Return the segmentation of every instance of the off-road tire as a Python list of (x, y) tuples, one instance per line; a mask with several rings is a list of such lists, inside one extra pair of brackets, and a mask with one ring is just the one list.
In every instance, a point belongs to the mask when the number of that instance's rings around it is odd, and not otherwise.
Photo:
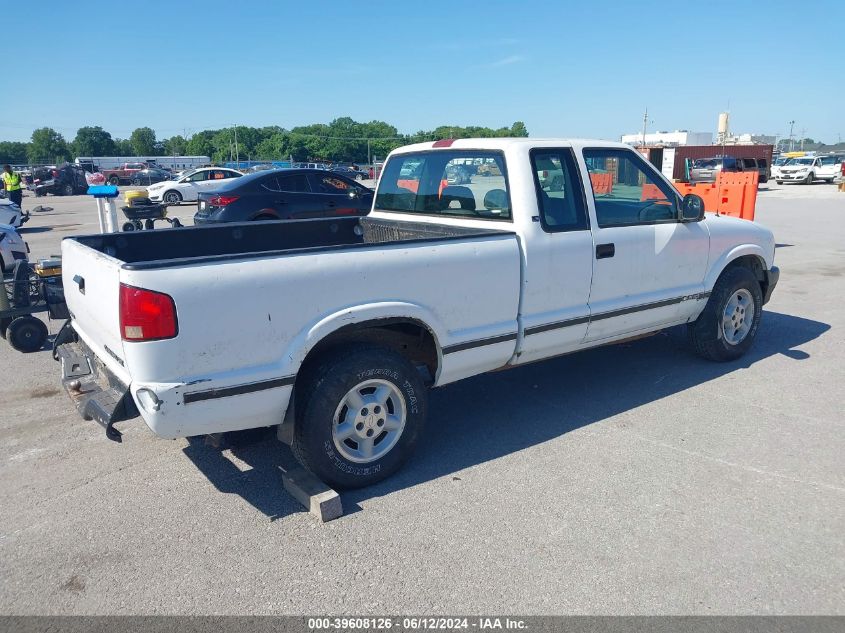
[[(419, 373), (410, 361), (389, 349), (367, 344), (352, 344), (333, 351), (315, 365), (305, 368), (297, 380), (295, 404), (295, 423), (292, 450), (298, 461), (306, 468), (327, 484), (338, 489), (360, 488), (380, 482), (397, 471), (414, 451), (426, 420), (428, 394)], [(336, 411), (349, 392), (367, 380), (379, 380), (391, 383), (403, 396), (406, 409), (405, 425), (394, 446), (377, 460), (366, 463), (357, 463), (344, 457), (335, 446), (332, 430)]]
[[(688, 336), (694, 351), (705, 359), (721, 362), (734, 360), (744, 355), (750, 348), (756, 336), (761, 316), (763, 300), (761, 287), (753, 272), (746, 267), (737, 265), (726, 269), (718, 279), (703, 311), (696, 320), (688, 325)], [(753, 299), (754, 307), (751, 327), (743, 340), (733, 346), (725, 340), (721, 323), (728, 302), (739, 289), (746, 289)]]

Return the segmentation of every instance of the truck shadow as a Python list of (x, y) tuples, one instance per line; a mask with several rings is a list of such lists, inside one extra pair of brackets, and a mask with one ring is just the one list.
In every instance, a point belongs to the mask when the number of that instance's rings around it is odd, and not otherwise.
[[(800, 362), (810, 356), (797, 348), (829, 331), (829, 324), (766, 310), (755, 345), (743, 359), (728, 363), (713, 363), (694, 356), (687, 344), (684, 327), (674, 328), (645, 339), (595, 349), (518, 368), (471, 378), (431, 392), (428, 425), (416, 453), (402, 470), (381, 484), (341, 494), (346, 515), (357, 510), (361, 501), (407, 488), (534, 446), (577, 429), (750, 366), (777, 353)], [(280, 469), (291, 465), (290, 450), (275, 439), (275, 430), (262, 430), (225, 434), (221, 447), (211, 447), (204, 438), (192, 438), (184, 452), (221, 492), (238, 495), (272, 520), (303, 509), (282, 489)]]

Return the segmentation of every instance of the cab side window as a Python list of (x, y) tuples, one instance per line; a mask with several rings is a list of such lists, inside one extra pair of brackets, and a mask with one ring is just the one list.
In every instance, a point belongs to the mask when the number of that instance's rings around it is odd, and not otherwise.
[(585, 149), (583, 153), (590, 177), (590, 184), (594, 197), (598, 227), (606, 227), (673, 222), (677, 222), (679, 197), (676, 191), (652, 171), (642, 157), (631, 150), (608, 148)]
[(584, 196), (572, 151), (567, 149), (536, 149), (531, 152), (532, 171), (534, 175), (541, 225), (546, 232), (555, 232), (587, 230), (588, 224)]

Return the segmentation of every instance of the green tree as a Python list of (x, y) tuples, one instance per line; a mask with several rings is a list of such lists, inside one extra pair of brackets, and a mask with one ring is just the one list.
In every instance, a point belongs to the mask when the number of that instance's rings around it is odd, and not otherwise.
[(110, 134), (102, 129), (100, 126), (93, 126), (80, 128), (73, 142), (73, 148), (75, 156), (113, 156), (115, 153), (115, 144)]
[(30, 163), (59, 163), (66, 160), (70, 157), (70, 153), (67, 143), (61, 134), (48, 127), (43, 127), (35, 130), (32, 135), (30, 143), (27, 150), (27, 155)]
[(185, 155), (188, 144), (188, 141), (180, 135), (176, 135), (163, 141), (162, 154), (170, 156), (177, 155)]
[(206, 130), (193, 135), (187, 144), (186, 155), (197, 156), (212, 156), (214, 148), (212, 142), (212, 138), (218, 133), (214, 130)]
[(120, 139), (118, 138), (114, 140), (114, 151), (115, 155), (120, 156), (134, 156), (135, 152), (132, 144), (129, 139)]
[(27, 162), (27, 154), (28, 144), (23, 142), (17, 142), (5, 141), (0, 143), (0, 165), (5, 164), (23, 164)]
[(281, 159), (287, 159), (290, 153), (291, 146), (289, 140), (289, 136), (285, 131), (275, 133), (271, 136), (261, 141), (256, 147), (253, 158), (261, 160), (266, 159), (278, 160)]
[(529, 135), (527, 128), (523, 121), (515, 121), (511, 127), (510, 131), (510, 135), (514, 137), (528, 137)]
[(156, 140), (155, 133), (150, 127), (142, 127), (134, 130), (130, 136), (130, 140), (135, 156), (142, 156), (155, 155)]

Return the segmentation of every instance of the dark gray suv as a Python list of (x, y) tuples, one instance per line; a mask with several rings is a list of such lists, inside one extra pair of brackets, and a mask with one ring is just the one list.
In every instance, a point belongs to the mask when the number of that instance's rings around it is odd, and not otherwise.
[(742, 166), (736, 158), (730, 157), (712, 157), (714, 158), (694, 159), (690, 169), (689, 180), (691, 184), (715, 182), (719, 173), (723, 171), (728, 172), (736, 172), (743, 171)]

